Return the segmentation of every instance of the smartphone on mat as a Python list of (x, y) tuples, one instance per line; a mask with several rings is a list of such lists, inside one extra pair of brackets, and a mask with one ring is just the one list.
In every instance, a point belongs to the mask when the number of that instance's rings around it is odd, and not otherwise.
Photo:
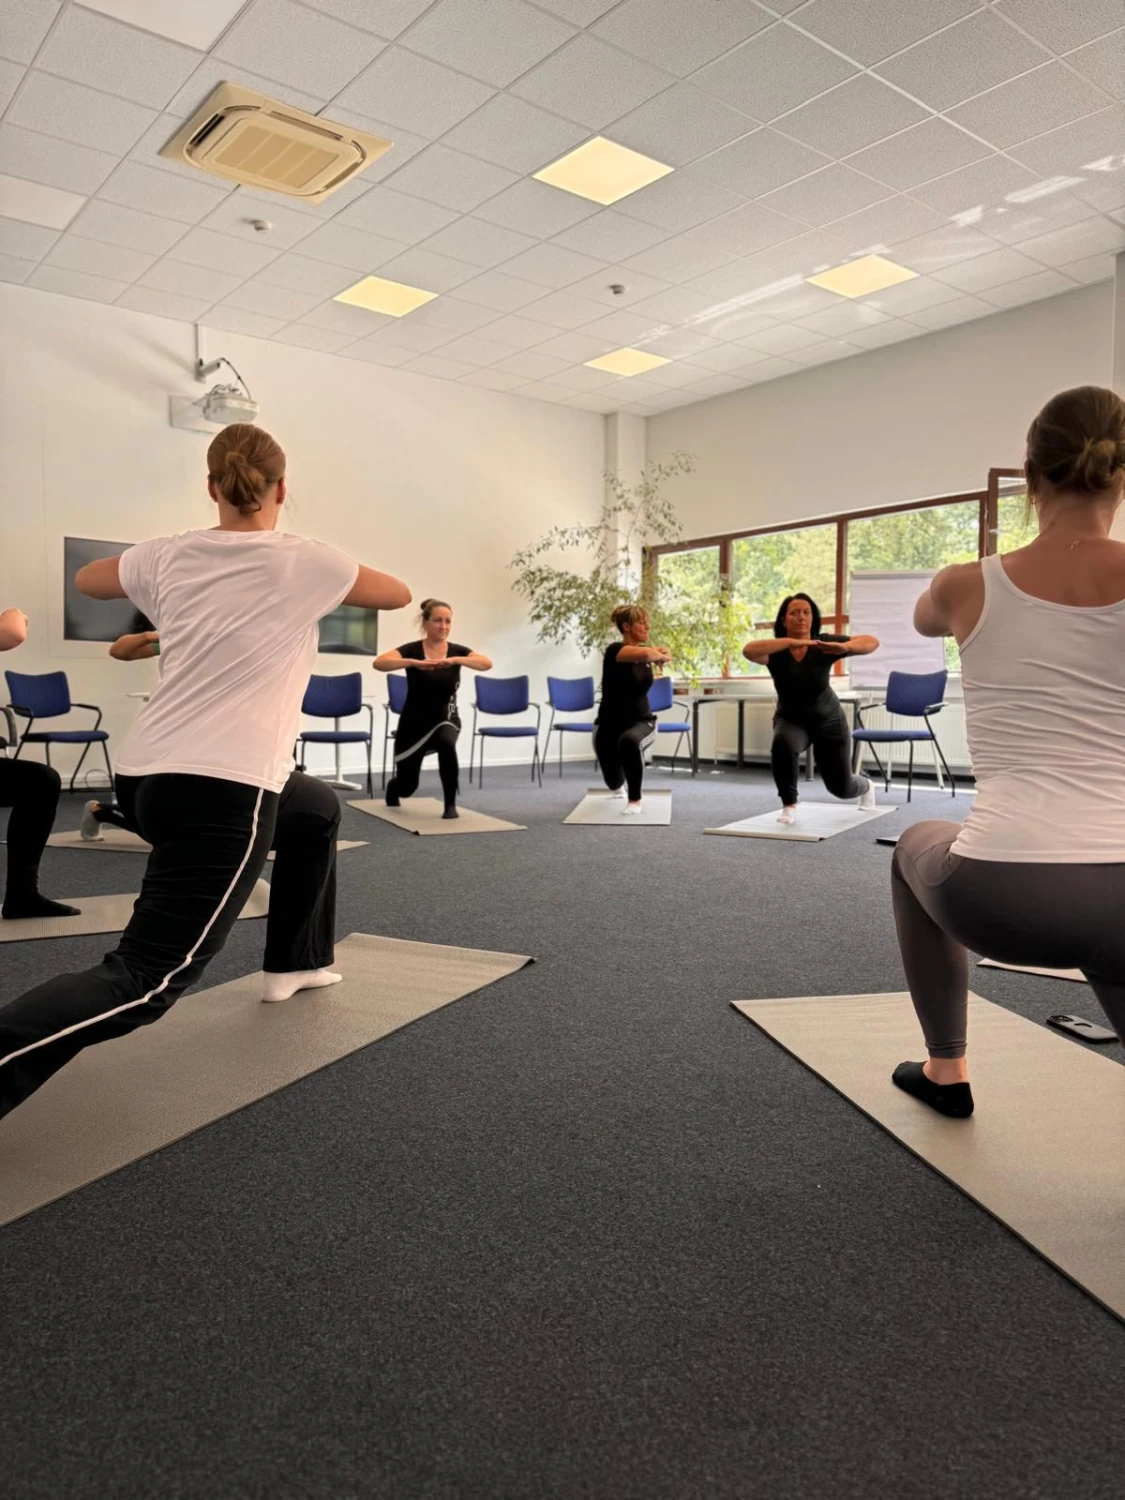
[(1119, 1040), (1115, 1032), (1077, 1016), (1062, 1014), (1058, 1014), (1047, 1017), (1047, 1025), (1069, 1033), (1085, 1041), (1093, 1043), (1110, 1043)]

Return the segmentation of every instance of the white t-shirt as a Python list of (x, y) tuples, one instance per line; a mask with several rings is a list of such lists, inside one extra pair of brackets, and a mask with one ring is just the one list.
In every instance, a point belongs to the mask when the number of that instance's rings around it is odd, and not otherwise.
[(331, 546), (285, 532), (203, 530), (152, 539), (129, 548), (120, 558), (120, 581), (128, 596), (151, 621), (160, 634), (161, 679), (124, 740), (117, 769), (127, 776), (179, 773), (208, 776), (280, 792), (293, 768), (293, 746), (299, 729), (300, 707), (317, 654), (319, 620), (340, 604), (356, 582), (358, 565)]

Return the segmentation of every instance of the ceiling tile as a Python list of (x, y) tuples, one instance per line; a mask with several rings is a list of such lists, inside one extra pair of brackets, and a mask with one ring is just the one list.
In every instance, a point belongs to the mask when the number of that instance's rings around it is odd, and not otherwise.
[(1064, 190), (1047, 193), (1038, 192), (1028, 201), (1020, 203), (1018, 194), (1016, 200), (1002, 204), (986, 216), (981, 226), (989, 235), (1004, 244), (1016, 244), (1054, 229), (1089, 218), (1092, 211), (1091, 206)]
[(608, 396), (601, 392), (588, 392), (574, 396), (564, 404), (570, 407), (606, 415), (611, 414), (621, 409), (621, 397)]
[[(420, 307), (410, 314), (410, 322), (447, 330), (452, 335), (472, 332), (486, 325), (492, 325), (498, 316), (494, 310), (463, 301), (453, 296), (442, 296)], [(488, 327), (488, 337), (495, 337), (493, 326)]]
[(1041, 264), (1012, 249), (1007, 248), (997, 250), (947, 268), (935, 273), (939, 279), (963, 292), (975, 294), (1036, 274), (1042, 269)]
[(320, 226), (301, 243), (301, 253), (314, 259), (330, 262), (334, 265), (345, 266), (356, 272), (369, 273), (403, 248), (401, 242), (331, 222)]
[(537, 242), (532, 238), (469, 216), (463, 216), (421, 243), (421, 248), (440, 253), (482, 268), (489, 268), (533, 247)]
[(764, 196), (761, 201), (764, 206), (816, 227), (867, 207), (890, 196), (889, 189), (883, 184), (863, 175), (840, 163), (835, 163), (809, 176)]
[(585, 367), (584, 365), (578, 364), (555, 374), (552, 378), (553, 382), (577, 392), (589, 392), (613, 383), (614, 377), (606, 372)]
[(1020, 306), (1038, 300), (1074, 290), (1074, 282), (1064, 274), (1054, 270), (1044, 270), (1023, 279), (1010, 282), (980, 292), (981, 297), (995, 307), (1003, 309)]
[[(777, 294), (779, 290), (803, 285), (803, 276), (795, 270), (793, 264), (780, 268), (776, 263), (760, 264), (755, 260), (740, 259), (729, 262), (715, 270), (691, 279), (689, 287), (710, 296), (713, 304), (730, 304), (741, 307)], [(805, 270), (811, 271), (820, 260), (803, 254), (795, 260), (797, 264), (805, 263)]]
[(43, 70), (161, 110), (179, 90), (201, 60), (201, 53), (71, 5), (66, 10), (37, 59), (38, 66)]
[(985, 316), (996, 310), (988, 303), (976, 297), (963, 296), (948, 302), (912, 313), (909, 320), (931, 331), (951, 326)]
[(968, 165), (989, 155), (988, 147), (942, 119), (931, 119), (849, 157), (847, 164), (901, 191)]
[(192, 4), (184, 5), (175, 0), (80, 0), (84, 7), (201, 50), (209, 49), (245, 4), (247, 0), (192, 0)]
[(61, 7), (59, 0), (19, 0), (18, 4), (9, 4), (5, 6), (3, 27), (0, 27), (0, 55), (20, 63), (30, 65)]
[(58, 232), (37, 223), (30, 223), (13, 218), (0, 218), (0, 252), (19, 259), (35, 262), (44, 256), (58, 240)]
[(151, 266), (154, 258), (151, 253), (128, 249), (69, 234), (60, 239), (46, 259), (46, 264), (131, 283)]
[(861, 74), (776, 121), (774, 128), (830, 156), (846, 156), (925, 120), (928, 114), (924, 109), (869, 74)]
[(392, 47), (383, 52), (338, 98), (341, 104), (431, 139), (443, 134), (491, 97), (492, 88), (398, 47)]
[(478, 208), (473, 216), (539, 238), (548, 238), (599, 211), (597, 205), (530, 179), (515, 184)]
[(423, 354), (411, 360), (405, 368), (414, 373), (443, 379), (454, 380), (472, 373), (477, 367), (464, 362), (447, 359), (443, 354)]
[(815, 0), (804, 6), (795, 22), (802, 28), (865, 66), (870, 66), (905, 49), (978, 9), (981, 0)]
[(945, 267), (997, 249), (997, 242), (971, 228), (950, 225), (900, 242), (891, 248), (890, 259), (922, 274), (935, 272)]
[(982, 10), (880, 65), (879, 74), (932, 108), (942, 111), (1031, 69), (1049, 58), (1044, 49), (1021, 35), (991, 9)]
[(1056, 60), (979, 96), (949, 113), (953, 121), (1002, 149), (1100, 110), (1112, 102), (1110, 97)]
[(747, 347), (733, 344), (724, 344), (713, 350), (692, 357), (691, 364), (718, 373), (737, 373), (745, 370), (766, 357)]
[(806, 328), (795, 325), (780, 325), (753, 335), (744, 341), (747, 346), (765, 354), (786, 356), (803, 348), (823, 342), (823, 336)]
[(583, 279), (599, 274), (603, 264), (592, 257), (579, 254), (552, 243), (539, 243), (510, 260), (505, 267), (507, 273), (552, 289), (567, 287)]
[(607, 127), (607, 134), (613, 140), (667, 164), (683, 167), (754, 130), (758, 122), (688, 84), (678, 83)]
[(1114, 278), (1116, 258), (1112, 255), (1098, 255), (1071, 262), (1060, 268), (1067, 277), (1084, 284), (1092, 284)]
[(410, 31), (408, 46), (417, 52), (501, 88), (510, 83), (572, 38), (572, 28), (518, 0), (439, 0)]
[(384, 44), (374, 36), (322, 15), (317, 15), (290, 0), (255, 0), (214, 47), (213, 55), (239, 67), (246, 66), (270, 78), (328, 99), (336, 95), (384, 50)]
[[(209, 304), (217, 302), (235, 289), (243, 279), (237, 273), (217, 270), (166, 259), (158, 262), (140, 276), (140, 285), (156, 290), (200, 299)], [(107, 250), (117, 247), (101, 247)]]
[(499, 362), (495, 367), (502, 372), (523, 376), (526, 380), (537, 380), (544, 379), (568, 367), (567, 361), (530, 351), (524, 351), (507, 357), (504, 361)]
[(648, 62), (684, 77), (771, 24), (772, 17), (752, 4), (689, 5), (680, 0), (626, 0), (592, 28), (595, 35)]
[(96, 302), (111, 303), (128, 290), (128, 284), (121, 281), (41, 264), (24, 283), (35, 288)]
[(576, 25), (582, 27), (589, 26), (619, 1), (617, 0), (537, 0), (540, 8)]
[[(582, 364), (607, 352), (614, 347), (612, 340), (604, 335), (600, 337), (583, 332), (556, 333), (552, 330), (551, 335), (538, 346), (538, 352), (571, 364)], [(606, 382), (612, 377), (606, 376)]]
[(855, 344), (866, 350), (871, 350), (919, 336), (920, 330), (915, 326), (897, 319), (890, 319), (886, 323), (862, 330), (858, 330), (849, 336), (849, 343)]
[(143, 134), (129, 153), (129, 159), (177, 177), (184, 181), (197, 182), (207, 179), (195, 168), (169, 158), (162, 157), (158, 154), (182, 126), (182, 122), (166, 112), (158, 116)]
[(380, 344), (367, 339), (361, 339), (357, 342), (350, 343), (342, 352), (344, 357), (389, 367), (402, 366), (415, 357), (414, 351)]
[(558, 329), (567, 330), (578, 328), (588, 324), (601, 316), (604, 310), (598, 303), (569, 291), (561, 291), (540, 299), (525, 307), (524, 316), (531, 320), (541, 322)]
[(501, 392), (507, 392), (525, 383), (523, 377), (496, 371), (488, 368), (473, 371), (462, 378), (461, 383)]
[(135, 286), (116, 299), (116, 305), (153, 315), (185, 322), (195, 322), (201, 318), (211, 304), (206, 300)]
[(972, 224), (981, 211), (1002, 203), (1008, 195), (1032, 185), (1035, 180), (1033, 174), (1008, 158), (996, 155), (914, 188), (911, 194), (949, 217), (962, 216), (961, 223)]
[(431, 236), (458, 217), (454, 211), (396, 191), (390, 186), (377, 185), (337, 214), (335, 224), (384, 236), (406, 245), (413, 244)]
[[(23, 66), (0, 58), (0, 115), (6, 110), (25, 74), (26, 70)], [(13, 120), (9, 115), (9, 123), (26, 123), (26, 121)]]
[(864, 302), (846, 302), (814, 314), (802, 320), (802, 326), (820, 335), (835, 338), (847, 338), (856, 331), (888, 321), (888, 315)]
[(454, 336), (447, 331), (428, 325), (417, 324), (408, 316), (400, 319), (392, 319), (373, 336), (371, 341), (409, 350), (412, 355), (429, 352), (441, 346), (454, 341)]
[[(164, 106), (165, 112), (176, 117), (181, 122), (196, 112), (222, 81), (232, 81), (274, 99), (313, 114), (319, 113), (326, 103), (325, 99), (293, 88), (255, 72), (250, 72), (240, 66), (233, 68), (231, 64), (216, 57), (208, 57), (201, 62), (184, 84)], [(167, 132), (166, 138), (176, 133), (174, 129)], [(237, 73), (237, 78), (231, 78), (232, 71)]]
[(673, 283), (687, 280), (726, 264), (732, 258), (729, 252), (717, 247), (714, 236), (709, 233), (712, 224), (721, 224), (724, 219), (720, 218), (667, 240), (649, 250), (628, 258), (626, 268)]
[(866, 300), (868, 304), (897, 318), (910, 316), (916, 311), (958, 299), (959, 293), (956, 289), (930, 277), (920, 275), (911, 281), (892, 286), (872, 295)]
[(322, 300), (317, 292), (298, 291), (255, 281), (249, 281), (225, 295), (225, 306), (270, 317), (296, 319), (313, 310)]
[(511, 87), (513, 93), (577, 123), (595, 130), (633, 109), (672, 83), (671, 76), (582, 33)]
[(19, 98), (7, 114), (5, 122), (121, 156), (130, 151), (156, 117), (156, 111), (33, 69), (28, 76)]
[(743, 384), (749, 386), (763, 383), (798, 373), (801, 367), (789, 361), (778, 358), (763, 361), (742, 374)]
[(230, 186), (215, 184), (203, 178), (196, 182), (188, 181), (172, 174), (164, 173), (134, 161), (124, 161), (114, 171), (99, 192), (98, 200), (151, 213), (187, 224), (196, 223), (232, 195)]
[[(606, 266), (596, 273), (572, 284), (567, 288), (574, 295), (602, 304), (604, 308), (615, 310), (629, 308), (637, 302), (668, 288), (664, 281), (618, 266)], [(615, 293), (610, 288), (615, 285), (625, 287), (623, 292)]]
[(427, 291), (439, 293), (446, 292), (477, 276), (479, 268), (470, 264), (414, 246), (379, 266), (379, 275)]
[(35, 261), (26, 261), (0, 252), (0, 281), (16, 284), (21, 284), (25, 282), (35, 268)]
[(1086, 220), (1021, 242), (1020, 250), (1044, 265), (1056, 267), (1091, 256), (1109, 253), (1117, 254), (1125, 249), (1125, 227), (1099, 215)]
[[(332, 332), (349, 333), (356, 339), (362, 339), (393, 325), (394, 319), (357, 306), (327, 301), (299, 320), (301, 325), (321, 328)], [(387, 363), (396, 362), (388, 359)]]
[(1125, 99), (1125, 28), (1067, 55), (1066, 62), (1116, 99)]
[(417, 155), (392, 177), (390, 185), (393, 189), (437, 203), (449, 209), (467, 212), (517, 181), (517, 173), (435, 143)]
[(884, 247), (939, 227), (946, 221), (938, 211), (904, 195), (895, 195), (858, 212), (831, 222), (828, 229), (845, 242), (853, 253), (870, 252), (878, 247)]
[(644, 338), (663, 325), (651, 319), (629, 311), (618, 311), (596, 319), (584, 327), (582, 331), (594, 337), (611, 339), (617, 346), (629, 346), (634, 340)]
[[(1012, 148), (1011, 155), (1042, 176), (1087, 174), (1094, 183), (1101, 174), (1124, 176), (1120, 158), (1125, 132), (1125, 107), (1114, 105), (1098, 113), (1052, 131)], [(1073, 188), (1079, 197), (1085, 197), (1083, 186)]]
[(540, 401), (558, 405), (566, 405), (576, 394), (569, 388), (545, 381), (530, 382), (517, 389), (514, 393), (520, 398)]
[[(795, 285), (787, 285), (782, 280), (772, 288), (764, 287), (754, 294), (756, 300), (747, 303), (758, 311), (784, 322), (795, 321), (839, 304), (839, 297), (822, 289), (805, 283), (803, 279), (798, 278)], [(752, 342), (756, 335), (750, 335), (747, 340)]]
[(499, 312), (514, 312), (541, 298), (543, 288), (539, 285), (492, 269), (459, 287), (459, 299), (492, 308)]
[(687, 384), (677, 375), (673, 376), (672, 371), (681, 368), (680, 361), (695, 358), (725, 347), (722, 342), (697, 328), (670, 328), (662, 323), (645, 340), (643, 346), (649, 352), (667, 357), (677, 362), (673, 367), (663, 367), (658, 373), (664, 376), (666, 383), (675, 384)]
[(180, 223), (96, 200), (88, 203), (74, 221), (72, 228), (75, 233), (106, 243), (144, 251), (157, 255), (168, 251), (185, 233), (185, 226)]
[(176, 243), (172, 251), (172, 258), (193, 264), (247, 277), (254, 274), (275, 259), (278, 252), (258, 244), (245, 243), (232, 237), (196, 226)]
[(1066, 0), (1064, 5), (1056, 0), (999, 0), (997, 10), (1056, 52), (1063, 53), (1115, 31), (1122, 23), (1122, 8), (1119, 0)]
[(116, 158), (109, 153), (91, 149), (11, 125), (0, 125), (0, 172), (66, 191), (88, 195), (94, 193), (106, 179), (116, 163)]
[(728, 312), (713, 307), (711, 315), (697, 319), (696, 324), (718, 339), (725, 340), (737, 346), (736, 356), (723, 357), (725, 345), (721, 343), (716, 348), (692, 354), (692, 361), (719, 370), (729, 370), (747, 363), (750, 354), (748, 343), (765, 330), (779, 326), (776, 320), (766, 316), (753, 307), (737, 308)]
[[(277, 250), (288, 250), (315, 231), (318, 221), (309, 216), (284, 207), (275, 200), (267, 204), (261, 199), (250, 197), (240, 189), (225, 196), (203, 221), (204, 227)], [(266, 221), (273, 227), (267, 232), (259, 232), (253, 227), (254, 221)]]
[(480, 366), (491, 365), (512, 355), (512, 346), (478, 335), (468, 335), (455, 339), (444, 346), (442, 352), (444, 357), (461, 360), (470, 364)]
[(692, 171), (748, 197), (756, 197), (809, 174), (828, 164), (827, 157), (772, 130), (763, 129), (746, 136), (694, 164)]
[(505, 93), (495, 95), (445, 136), (444, 144), (520, 173), (534, 172), (568, 152), (588, 137), (586, 129)]
[(310, 327), (294, 323), (271, 336), (275, 341), (319, 352), (334, 353), (356, 341), (350, 334), (333, 333), (327, 330)]
[(694, 232), (702, 243), (706, 241), (736, 257), (747, 256), (793, 239), (804, 234), (807, 226), (802, 222), (757, 203), (751, 203), (699, 226)]
[(692, 83), (733, 107), (766, 122), (788, 112), (857, 72), (855, 66), (782, 22), (756, 36), (696, 74)]
[(553, 243), (567, 249), (590, 255), (607, 262), (626, 259), (668, 238), (666, 230), (609, 209), (605, 209), (554, 237)]
[(489, 323), (485, 331), (486, 337), (504, 344), (510, 349), (520, 350), (542, 345), (556, 336), (556, 330), (548, 325), (512, 314)]
[(430, 140), (355, 111), (340, 107), (334, 102), (321, 112), (323, 118), (336, 124), (353, 126), (358, 129), (392, 142), (391, 147), (363, 170), (353, 182), (336, 189), (330, 198), (320, 205), (301, 204), (301, 209), (328, 217), (336, 213), (343, 202), (348, 201), (348, 190), (353, 189), (356, 197), (369, 187), (391, 175), (428, 145)]
[(394, 40), (428, 8), (433, 0), (304, 0), (310, 7), (360, 28), (369, 30), (383, 38)]
[(823, 340), (814, 345), (793, 352), (789, 357), (798, 364), (804, 367), (810, 367), (844, 358), (855, 356), (859, 352), (854, 345), (845, 342), (830, 340)]
[(745, 382), (741, 379), (719, 375), (714, 375), (697, 383), (691, 388), (693, 396), (703, 399), (723, 395), (744, 388)]
[(665, 177), (620, 201), (617, 207), (618, 211), (664, 229), (669, 233), (687, 230), (707, 220), (740, 206), (743, 201), (739, 195), (694, 174), (694, 169), (687, 169)]

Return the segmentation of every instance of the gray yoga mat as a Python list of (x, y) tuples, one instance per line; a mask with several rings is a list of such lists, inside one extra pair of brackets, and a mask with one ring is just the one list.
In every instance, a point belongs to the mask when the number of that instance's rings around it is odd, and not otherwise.
[[(151, 845), (134, 832), (111, 825), (103, 825), (102, 839), (96, 840), (84, 840), (77, 831), (53, 834), (48, 838), (48, 847), (56, 848), (114, 852), (151, 853)], [(338, 840), (337, 853), (363, 846), (366, 841), (348, 840)], [(266, 857), (272, 862), (275, 856), (273, 851)]]
[[(129, 894), (56, 898), (66, 904), (78, 907), (81, 915), (74, 917), (48, 917), (0, 920), (0, 942), (12, 942), (119, 932), (128, 924), (138, 893)], [(238, 919), (263, 917), (268, 913), (270, 887), (267, 881), (258, 880)]]
[(579, 804), (563, 821), (567, 824), (631, 827), (669, 826), (672, 819), (672, 794), (670, 788), (644, 789), (640, 811), (626, 813), (627, 800), (613, 795), (604, 788), (590, 788)]
[(778, 823), (778, 810), (747, 818), (730, 824), (703, 830), (708, 834), (807, 842), (817, 842), (851, 830), (896, 811), (896, 806), (881, 806), (868, 810), (859, 810), (854, 803), (836, 802), (802, 801), (798, 807), (796, 822), (787, 825)]
[(526, 831), (526, 827), (501, 820), (460, 805), (458, 819), (446, 820), (442, 819), (443, 803), (436, 798), (413, 797), (402, 803), (399, 808), (388, 808), (383, 800), (369, 799), (349, 801), (349, 806), (389, 823), (410, 833), (420, 835), (455, 835), (501, 833), (513, 831)]
[(925, 1058), (925, 1051), (911, 1002), (907, 994), (869, 994), (735, 1002), (735, 1008), (1115, 1314), (1125, 1320), (1125, 1067), (972, 994), (969, 1001), (970, 1057), (976, 1113), (967, 1121), (946, 1119), (893, 1086), (889, 1075), (900, 1060)]
[[(524, 967), (529, 957), (354, 934), (337, 945), (335, 966), (345, 977), (340, 985), (300, 992), (287, 1002), (262, 1004), (260, 973), (182, 998), (165, 1017), (122, 1038), (86, 1049), (0, 1123), (0, 1224), (6, 1223), (112, 1172), (341, 1059), (405, 1025)], [(299, 1135), (284, 1144), (285, 1151), (301, 1152)]]

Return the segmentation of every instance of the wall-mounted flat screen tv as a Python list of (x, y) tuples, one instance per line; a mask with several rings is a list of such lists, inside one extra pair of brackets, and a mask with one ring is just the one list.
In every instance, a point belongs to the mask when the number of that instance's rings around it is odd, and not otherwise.
[(121, 635), (151, 629), (151, 624), (131, 600), (98, 601), (83, 595), (77, 588), (74, 581), (76, 573), (90, 561), (119, 556), (133, 544), (73, 537), (64, 537), (64, 639), (78, 641), (112, 642)]
[(350, 605), (341, 605), (320, 621), (319, 651), (323, 653), (373, 656), (378, 654), (378, 611)]

